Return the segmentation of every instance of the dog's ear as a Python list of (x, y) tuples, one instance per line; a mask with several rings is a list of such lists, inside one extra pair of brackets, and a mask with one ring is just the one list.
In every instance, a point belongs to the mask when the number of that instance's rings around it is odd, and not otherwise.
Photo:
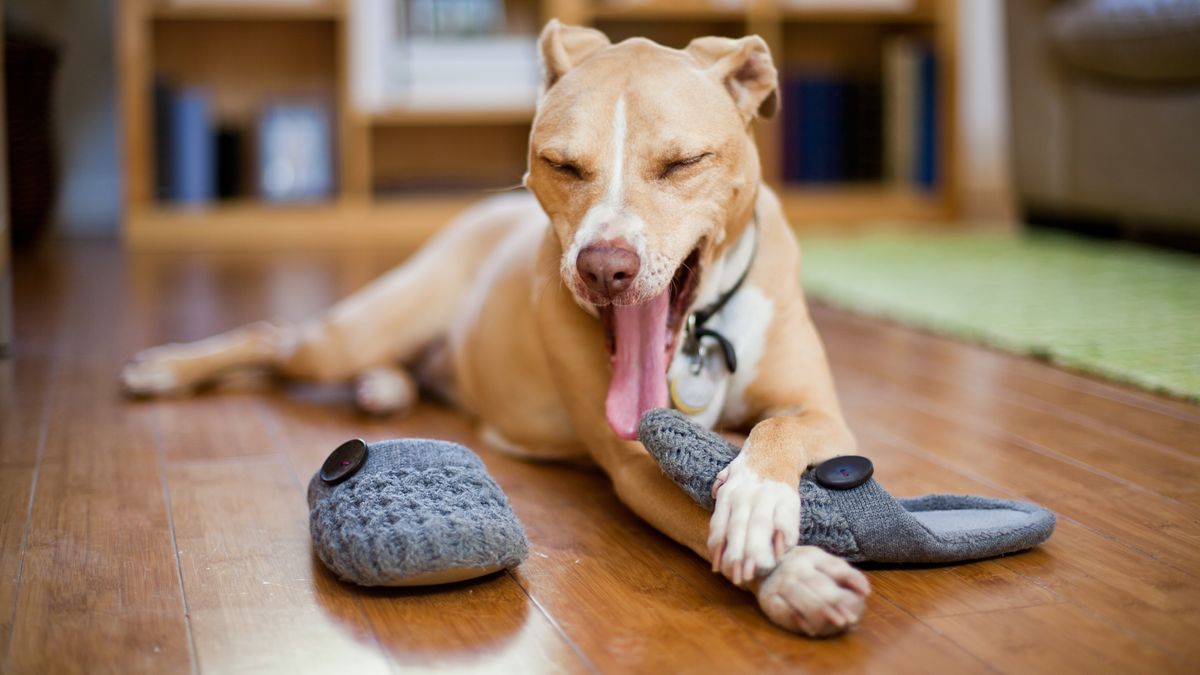
[(756, 34), (738, 39), (718, 37), (703, 37), (695, 39), (684, 50), (717, 78), (729, 92), (747, 122), (757, 115), (766, 118), (772, 117), (778, 109), (778, 75), (766, 42)]
[(556, 19), (551, 19), (543, 29), (538, 41), (538, 47), (544, 70), (542, 93), (546, 91), (568, 71), (577, 66), (598, 51), (610, 45), (610, 41), (604, 33), (595, 29), (563, 24)]

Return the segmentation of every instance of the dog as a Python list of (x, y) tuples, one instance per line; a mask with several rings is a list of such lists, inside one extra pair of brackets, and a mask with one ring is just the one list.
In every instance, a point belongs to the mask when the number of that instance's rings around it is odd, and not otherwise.
[[(781, 628), (810, 635), (835, 635), (860, 621), (870, 587), (864, 575), (839, 558), (798, 542), (801, 504), (796, 487), (805, 468), (834, 456), (855, 453), (855, 440), (845, 424), (826, 358), (799, 285), (800, 252), (776, 196), (763, 182), (753, 131), (754, 119), (775, 113), (778, 75), (762, 38), (698, 38), (680, 51), (638, 37), (614, 44), (600, 31), (549, 21), (538, 39), (545, 74), (532, 128), (524, 193), (496, 196), (464, 213), (405, 263), (311, 320), (300, 324), (257, 323), (197, 342), (156, 347), (137, 354), (120, 375), (128, 393), (147, 396), (183, 392), (232, 368), (266, 367), (287, 377), (326, 382), (355, 381), (358, 404), (372, 412), (403, 411), (417, 399), (418, 380), (478, 419), (483, 439), (491, 448), (533, 459), (591, 459), (608, 474), (620, 499), (650, 524), (711, 562), (714, 571), (755, 594), (764, 613)], [(671, 403), (708, 427), (749, 430), (740, 453), (714, 485), (715, 511), (705, 511), (668, 480), (635, 437), (641, 413)]]

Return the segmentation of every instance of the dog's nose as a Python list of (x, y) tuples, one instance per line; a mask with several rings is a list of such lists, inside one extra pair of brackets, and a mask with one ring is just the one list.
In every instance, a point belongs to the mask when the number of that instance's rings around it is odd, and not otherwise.
[(637, 275), (640, 268), (640, 259), (636, 252), (626, 244), (618, 241), (589, 245), (580, 251), (577, 258), (577, 271), (586, 286), (594, 292), (605, 297), (611, 298), (627, 290)]

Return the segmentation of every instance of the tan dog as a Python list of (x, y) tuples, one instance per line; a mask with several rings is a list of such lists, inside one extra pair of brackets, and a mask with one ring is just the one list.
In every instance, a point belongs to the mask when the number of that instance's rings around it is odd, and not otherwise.
[[(526, 194), (493, 198), (461, 216), (411, 260), (303, 326), (256, 324), (198, 342), (160, 347), (140, 353), (121, 376), (130, 393), (157, 394), (185, 390), (230, 368), (265, 365), (287, 376), (327, 381), (356, 379), (360, 404), (376, 412), (405, 408), (416, 399), (416, 385), (406, 366), (478, 418), (488, 445), (536, 459), (589, 456), (609, 474), (622, 501), (654, 526), (707, 559), (731, 581), (755, 591), (762, 609), (780, 626), (814, 635), (836, 633), (859, 620), (870, 588), (863, 574), (815, 547), (796, 547), (800, 523), (799, 477), (806, 467), (835, 455), (853, 453), (856, 444), (844, 424), (824, 353), (799, 287), (799, 253), (777, 199), (762, 183), (751, 123), (775, 108), (777, 74), (761, 38), (700, 38), (680, 52), (639, 38), (612, 45), (601, 32), (549, 22), (539, 41), (546, 77), (531, 136)], [(750, 429), (740, 455), (718, 478), (715, 513), (707, 513), (667, 479), (634, 436), (641, 413), (671, 401), (708, 426)], [(688, 316), (729, 298), (701, 327), (713, 333), (696, 340)], [(737, 359), (735, 371), (717, 348), (724, 339)]]

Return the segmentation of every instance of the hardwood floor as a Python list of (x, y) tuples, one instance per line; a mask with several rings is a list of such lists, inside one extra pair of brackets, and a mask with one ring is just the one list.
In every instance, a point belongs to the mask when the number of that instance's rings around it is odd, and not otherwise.
[(900, 496), (947, 490), (1034, 500), (1059, 513), (1059, 529), (1046, 545), (1030, 552), (961, 566), (869, 569), (875, 592), (860, 630), (839, 639), (808, 641), (771, 628), (748, 595), (722, 582), (698, 559), (642, 523), (617, 501), (605, 477), (589, 469), (524, 463), (480, 452), (527, 528), (533, 552), (519, 569), (478, 582), (431, 590), (366, 591), (337, 582), (311, 555), (304, 493), (308, 478), (331, 448), (348, 437), (438, 436), (480, 447), (469, 424), (454, 412), (427, 404), (407, 419), (373, 420), (355, 415), (343, 388), (268, 388), (248, 380), (193, 399), (133, 403), (119, 397), (114, 381), (121, 362), (140, 346), (194, 339), (261, 317), (300, 318), (354, 289), (400, 259), (390, 253), (196, 256), (123, 253), (112, 243), (78, 243), (16, 260), (16, 357), (0, 365), (0, 670), (15, 673), (334, 672), (363, 673), (420, 670), (539, 672), (873, 671), (878, 672), (1198, 672), (1200, 659), (1200, 408), (1085, 378), (1037, 363), (823, 308), (814, 308), (852, 424), (883, 483)]

